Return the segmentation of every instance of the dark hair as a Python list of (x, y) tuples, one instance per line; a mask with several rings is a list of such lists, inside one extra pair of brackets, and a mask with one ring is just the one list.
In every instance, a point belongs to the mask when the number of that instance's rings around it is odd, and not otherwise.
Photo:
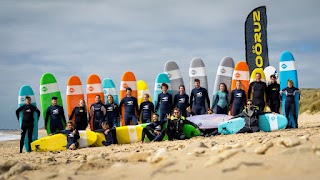
[(129, 86), (128, 88), (127, 86), (126, 91), (132, 91), (132, 90)]
[(162, 83), (161, 88), (163, 87), (167, 87), (165, 88), (168, 89), (168, 84), (164, 83)]
[(277, 79), (275, 75), (273, 74), (269, 77), (272, 78)]
[(159, 116), (159, 114), (155, 113), (154, 116), (155, 114), (158, 118)]
[(72, 121), (68, 121), (67, 124), (69, 124), (73, 126), (74, 126), (74, 123)]
[(220, 85), (224, 85), (225, 89), (224, 91), (227, 95), (228, 93), (227, 87), (225, 83), (220, 83), (219, 87)]
[(261, 77), (261, 73), (257, 72), (256, 75), (259, 74)]
[(253, 103), (253, 102), (250, 98), (249, 100), (248, 98), (247, 103), (249, 102)]
[(95, 97), (97, 97), (97, 95), (100, 99), (100, 95), (98, 94), (97, 93)]
[(172, 110), (172, 112), (177, 111), (179, 111), (180, 113), (180, 109), (176, 107)]
[(52, 100), (57, 100), (58, 98), (54, 96), (53, 98), (52, 96)]
[(101, 122), (101, 126), (105, 125), (109, 125), (106, 121), (102, 121), (104, 122)]
[(150, 95), (147, 93), (143, 94), (146, 95), (149, 99)]
[(200, 80), (196, 78), (194, 81), (195, 82), (199, 82), (200, 84)]
[(179, 90), (182, 86), (185, 91), (185, 86), (184, 85), (180, 85), (179, 88)]
[(30, 96), (26, 96), (25, 99), (31, 100), (31, 97)]

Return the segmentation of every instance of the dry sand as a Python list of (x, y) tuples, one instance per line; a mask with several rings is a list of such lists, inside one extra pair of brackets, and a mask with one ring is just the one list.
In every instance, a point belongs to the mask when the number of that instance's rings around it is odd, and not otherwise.
[(41, 153), (35, 152), (19, 154), (19, 141), (12, 141), (0, 142), (0, 179), (94, 179), (173, 179), (219, 179), (226, 178), (245, 179), (249, 178), (268, 179), (320, 179), (320, 115), (310, 115), (304, 114), (299, 117), (299, 129), (274, 132), (268, 133), (262, 132), (250, 134), (225, 135), (210, 137), (199, 137), (183, 141), (179, 141), (148, 143), (137, 143), (125, 145), (113, 145), (108, 147), (86, 148), (73, 151), (66, 151)]

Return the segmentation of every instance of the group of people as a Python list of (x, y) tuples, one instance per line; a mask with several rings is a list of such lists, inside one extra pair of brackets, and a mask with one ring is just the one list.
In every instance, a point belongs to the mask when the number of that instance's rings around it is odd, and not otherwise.
[[(178, 139), (182, 140), (186, 138), (182, 130), (183, 124), (190, 124), (198, 128), (197, 125), (187, 120), (186, 117), (196, 115), (211, 114), (215, 108), (215, 114), (227, 114), (229, 113), (235, 117), (245, 117), (246, 121), (245, 127), (239, 132), (254, 132), (259, 131), (258, 122), (258, 116), (264, 113), (265, 106), (269, 106), (273, 113), (279, 113), (282, 92), (286, 95), (285, 109), (285, 113), (288, 119), (291, 112), (296, 122), (286, 128), (297, 128), (298, 124), (295, 110), (295, 102), (294, 97), (296, 92), (302, 93), (299, 89), (295, 88), (292, 80), (288, 80), (288, 87), (281, 91), (275, 75), (270, 76), (271, 84), (267, 85), (266, 83), (261, 81), (261, 74), (257, 73), (255, 81), (250, 83), (247, 94), (252, 96), (250, 100), (246, 95), (246, 93), (242, 88), (241, 81), (236, 81), (236, 88), (229, 94), (226, 84), (222, 83), (220, 85), (219, 91), (214, 94), (213, 100), (211, 108), (207, 89), (200, 86), (200, 80), (195, 78), (194, 83), (195, 87), (191, 92), (190, 97), (186, 94), (184, 85), (179, 86), (179, 93), (172, 97), (172, 94), (168, 93), (168, 84), (164, 83), (160, 86), (162, 91), (158, 96), (156, 105), (149, 101), (149, 94), (144, 94), (144, 101), (138, 106), (137, 98), (132, 96), (132, 90), (130, 87), (126, 88), (126, 96), (120, 101), (119, 105), (115, 103), (112, 95), (107, 95), (107, 103), (103, 103), (100, 96), (96, 94), (95, 103), (91, 104), (88, 112), (85, 101), (80, 99), (79, 105), (74, 108), (69, 118), (69, 122), (66, 123), (63, 107), (58, 105), (58, 97), (52, 97), (52, 105), (47, 109), (45, 119), (45, 126), (49, 125), (50, 133), (66, 133), (68, 140), (67, 149), (76, 149), (78, 146), (77, 140), (79, 136), (78, 130), (85, 130), (90, 119), (92, 122), (92, 130), (105, 134), (106, 140), (103, 144), (108, 145), (116, 143), (115, 128), (119, 125), (121, 115), (124, 119), (124, 125), (137, 125), (139, 121), (142, 123), (151, 123), (143, 129), (142, 142), (147, 137), (152, 141), (161, 141), (166, 133), (169, 140)], [(31, 105), (31, 98), (26, 96), (26, 104), (16, 110), (16, 114), (19, 122), (19, 113), (22, 112), (23, 116), (21, 129), (20, 152), (22, 152), (23, 143), (27, 130), (29, 140), (32, 140), (33, 122), (34, 124), (33, 113), (36, 112), (40, 117), (40, 112), (35, 106)], [(120, 111), (124, 105), (124, 114)], [(70, 122), (75, 115), (74, 123)], [(50, 124), (47, 123), (50, 117)], [(31, 141), (29, 141), (29, 150), (30, 146)]]

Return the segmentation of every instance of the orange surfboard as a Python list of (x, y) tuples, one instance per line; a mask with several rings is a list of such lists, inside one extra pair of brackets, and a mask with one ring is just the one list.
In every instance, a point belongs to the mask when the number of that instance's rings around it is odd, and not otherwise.
[[(68, 118), (69, 118), (74, 108), (78, 106), (80, 100), (83, 99), (84, 101), (84, 94), (82, 85), (81, 81), (78, 76), (71, 76), (68, 81), (67, 85), (66, 94), (66, 102), (68, 114)], [(75, 119), (75, 116), (72, 116), (74, 117), (70, 120), (74, 123)]]
[[(126, 88), (129, 87), (132, 89), (132, 96), (136, 98), (137, 98), (138, 93), (137, 90), (137, 84), (135, 76), (131, 71), (128, 71), (124, 73), (121, 80), (120, 91), (120, 102), (126, 95)], [(121, 108), (121, 115), (122, 113), (121, 120), (121, 125), (119, 126), (123, 126), (125, 125), (124, 118), (124, 104)], [(137, 115), (137, 112), (136, 113)]]
[[(86, 90), (87, 98), (87, 103), (88, 113), (90, 113), (90, 107), (94, 102), (95, 104), (95, 97), (96, 95), (100, 95), (101, 99), (101, 102), (104, 102), (104, 95), (102, 86), (101, 81), (98, 75), (94, 74), (92, 74), (88, 77), (87, 82), (87, 86)], [(90, 123), (90, 127), (92, 131), (93, 129), (93, 120), (91, 116)]]
[[(236, 83), (239, 79), (240, 80), (242, 85), (241, 90), (242, 88), (245, 91), (247, 99), (248, 97), (248, 90), (250, 82), (249, 83), (250, 77), (250, 75), (249, 68), (246, 62), (242, 61), (241, 61), (237, 63), (234, 69), (233, 75), (232, 78), (231, 87), (231, 91), (235, 89), (236, 87)], [(233, 110), (229, 111), (232, 112), (232, 111)]]

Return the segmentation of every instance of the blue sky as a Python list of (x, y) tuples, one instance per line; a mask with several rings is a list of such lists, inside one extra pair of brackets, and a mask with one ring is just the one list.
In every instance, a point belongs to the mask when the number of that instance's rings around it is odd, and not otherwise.
[[(163, 69), (164, 64), (169, 60), (173, 60), (177, 62), (182, 72), (185, 83), (188, 88), (188, 69), (191, 59), (195, 57), (202, 58), (207, 68), (209, 86), (209, 93), (212, 94), (216, 70), (221, 59), (226, 56), (230, 56), (237, 62), (245, 59), (244, 22), (249, 12), (256, 7), (263, 5), (267, 5), (268, 27), (269, 63), (277, 68), (280, 55), (285, 50), (291, 51), (295, 57), (298, 71), (300, 87), (319, 88), (317, 81), (318, 69), (314, 67), (320, 54), (320, 34), (319, 23), (320, 13), (318, 9), (320, 2), (315, 0), (305, 1), (266, 1), (248, 0), (216, 1), (209, 0), (197, 1), (186, 0), (176, 1), (161, 0), (151, 1), (144, 0), (132, 1), (127, 0), (113, 1), (28, 1), (0, 1), (0, 81), (1, 85), (0, 92), (2, 96), (0, 125), (0, 129), (15, 129), (19, 128), (14, 112), (17, 107), (17, 96), (20, 87), (25, 84), (30, 85), (35, 91), (39, 109), (39, 81), (43, 73), (50, 72), (56, 76), (64, 98), (68, 78), (73, 75), (79, 75), (84, 85), (89, 74), (96, 73), (102, 79), (107, 77), (113, 79), (116, 85), (119, 86), (121, 77), (125, 71), (130, 70), (134, 72), (138, 80), (142, 79), (146, 81), (152, 91), (155, 78)], [(42, 118), (39, 126), (43, 126)]]

